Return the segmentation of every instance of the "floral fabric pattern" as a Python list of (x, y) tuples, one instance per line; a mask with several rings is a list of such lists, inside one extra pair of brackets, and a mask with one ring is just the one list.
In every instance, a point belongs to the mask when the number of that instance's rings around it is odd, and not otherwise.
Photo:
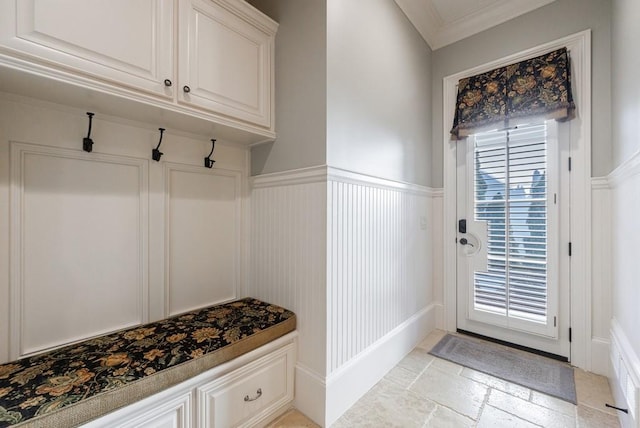
[(464, 79), (459, 80), (455, 116), (451, 134), (458, 139), (468, 136), (478, 129), (493, 125), (508, 126), (509, 119), (543, 115), (550, 118), (563, 119), (568, 118), (575, 108), (571, 90), (570, 64), (567, 49), (561, 49), (524, 61)]
[(240, 300), (187, 313), (164, 320), (99, 337), (10, 363), (0, 365), (0, 428), (10, 426), (73, 404), (79, 401), (133, 382), (167, 369), (200, 357), (294, 317), (293, 313), (283, 308), (254, 299), (247, 298)]

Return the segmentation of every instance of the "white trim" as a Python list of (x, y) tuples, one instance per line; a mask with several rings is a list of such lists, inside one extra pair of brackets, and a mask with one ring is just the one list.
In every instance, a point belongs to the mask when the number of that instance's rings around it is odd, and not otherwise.
[(445, 22), (434, 8), (431, 1), (426, 2), (413, 0), (395, 0), (399, 6), (431, 48), (435, 50), (453, 43), (534, 10), (550, 3), (556, 0), (500, 0), (478, 10), (453, 21)]
[(386, 179), (372, 176), (344, 169), (332, 167), (328, 167), (328, 180), (359, 185), (363, 185), (391, 190), (401, 190), (410, 193), (425, 195), (426, 196), (431, 194), (431, 189), (425, 186), (406, 182)]
[(640, 386), (640, 357), (636, 354), (630, 341), (621, 326), (614, 317), (611, 323), (611, 362), (612, 366), (610, 379), (611, 379), (613, 393), (616, 400), (616, 405), (629, 408), (629, 414), (626, 416), (619, 412), (620, 422), (623, 427), (636, 427), (640, 426), (640, 408), (639, 404), (640, 400), (639, 394)]
[(354, 404), (390, 370), (420, 343), (436, 327), (436, 315), (437, 309), (435, 304), (431, 304), (414, 315), (360, 354), (331, 374), (326, 381), (326, 406), (327, 412), (324, 425), (329, 426), (335, 422), (342, 414)]
[(323, 376), (317, 373), (303, 364), (298, 362), (295, 368), (295, 384), (294, 407), (318, 424), (324, 427), (325, 413), (325, 400), (326, 383)]
[(285, 171), (259, 175), (251, 178), (252, 188), (260, 188), (281, 186), (303, 184), (316, 182), (337, 181), (353, 184), (370, 186), (394, 190), (402, 190), (428, 196), (434, 195), (436, 191), (426, 186), (400, 181), (381, 178), (345, 169), (332, 167), (325, 165), (316, 166)]
[(279, 172), (269, 173), (251, 177), (250, 180), (251, 188), (263, 188), (312, 183), (323, 182), (327, 181), (327, 165), (319, 165), (321, 166), (316, 166), (297, 169)]
[(591, 210), (592, 216), (592, 261), (591, 268), (593, 301), (598, 303), (593, 305), (592, 320), (593, 329), (591, 343), (591, 372), (606, 376), (609, 374), (609, 362), (610, 344), (609, 333), (612, 309), (611, 232), (611, 191), (607, 177), (595, 177), (591, 179), (592, 197), (592, 206)]
[(592, 190), (610, 190), (611, 188), (609, 180), (607, 177), (592, 177), (591, 180), (591, 186)]
[[(10, 102), (23, 104), (32, 107), (53, 110), (79, 116), (84, 117), (87, 109), (74, 106), (18, 94), (0, 91), (0, 101)], [(149, 131), (155, 135), (158, 130), (157, 123), (139, 121), (132, 118), (103, 113), (95, 109), (92, 111), (97, 111), (93, 120), (94, 126), (97, 120), (107, 123), (127, 126)], [(176, 136), (199, 141), (203, 140), (203, 135), (186, 129), (172, 128), (164, 131), (163, 137), (165, 142), (169, 137)], [(219, 147), (225, 146), (250, 152), (250, 147), (239, 146), (237, 143), (222, 139), (216, 139), (215, 147), (217, 152)], [(208, 138), (211, 134), (206, 135)]]
[(554, 49), (565, 47), (569, 50), (572, 61), (577, 118), (571, 122), (571, 134), (577, 136), (570, 149), (573, 163), (570, 197), (572, 202), (571, 223), (571, 237), (575, 251), (571, 260), (571, 313), (573, 333), (573, 340), (571, 350), (571, 360), (573, 364), (588, 370), (591, 366), (591, 272), (587, 267), (591, 265), (591, 181), (590, 177), (591, 141), (591, 50), (590, 45), (591, 31), (587, 30), (448, 76), (443, 79), (443, 131), (442, 140), (444, 147), (444, 289), (445, 329), (452, 332), (456, 327), (456, 166), (456, 143), (450, 140), (449, 130), (452, 123), (456, 96), (456, 85), (461, 78), (488, 71), (495, 68), (537, 56)]
[(591, 340), (591, 372), (604, 376), (608, 376), (610, 365), (610, 350), (611, 344), (608, 338), (593, 337)]
[[(251, 147), (275, 140), (276, 134), (273, 130), (232, 119), (216, 113), (210, 112), (183, 104), (179, 104), (145, 92), (101, 81), (89, 76), (51, 67), (12, 56), (14, 54), (0, 48), (0, 69), (13, 79), (18, 75), (35, 82), (38, 86), (44, 83), (53, 89), (50, 93), (66, 91), (70, 97), (64, 101), (80, 108), (82, 102), (100, 106), (102, 113), (114, 116), (118, 114), (146, 123), (161, 122), (173, 125), (169, 129), (178, 129), (203, 136), (211, 136), (211, 123), (216, 124), (216, 135), (230, 142), (236, 140), (236, 147)], [(25, 95), (37, 98), (37, 94), (32, 91)], [(182, 123), (188, 123), (196, 126), (186, 127)], [(50, 94), (46, 94), (49, 101), (53, 98)], [(91, 98), (87, 94), (87, 90), (91, 90)]]
[(617, 187), (626, 180), (640, 173), (640, 151), (635, 152), (635, 153), (608, 175), (608, 181), (610, 188), (615, 188)]

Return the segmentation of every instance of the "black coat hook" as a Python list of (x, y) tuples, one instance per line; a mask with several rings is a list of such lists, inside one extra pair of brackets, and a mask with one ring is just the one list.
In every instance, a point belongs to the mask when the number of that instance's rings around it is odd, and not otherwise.
[(160, 132), (160, 138), (158, 144), (155, 149), (152, 150), (152, 156), (153, 160), (158, 161), (160, 161), (160, 159), (163, 154), (163, 153), (159, 151), (160, 146), (162, 142), (163, 134), (165, 130), (165, 128), (158, 128)]
[(204, 158), (204, 166), (207, 168), (212, 168), (214, 163), (215, 163), (215, 160), (211, 159), (215, 146), (216, 139), (211, 139), (212, 144), (212, 148), (211, 151), (208, 156)]
[(86, 113), (89, 118), (88, 134), (86, 135), (88, 136), (83, 139), (83, 150), (87, 152), (92, 152), (92, 147), (94, 143), (90, 137), (91, 135), (92, 123), (92, 119), (94, 115), (94, 113), (88, 112)]

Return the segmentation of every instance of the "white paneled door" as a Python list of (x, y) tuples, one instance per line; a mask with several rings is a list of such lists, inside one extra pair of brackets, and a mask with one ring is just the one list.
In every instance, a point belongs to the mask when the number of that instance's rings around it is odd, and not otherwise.
[(568, 240), (563, 233), (568, 229), (562, 219), (567, 216), (569, 207), (563, 196), (563, 186), (568, 184), (568, 168), (560, 168), (560, 162), (563, 137), (558, 138), (558, 125), (554, 122), (538, 122), (509, 129), (479, 133), (458, 144), (458, 292), (457, 320), (458, 328), (568, 358), (569, 348), (568, 335), (559, 333), (562, 329), (569, 328), (569, 295), (568, 291), (569, 265), (565, 260), (569, 255)]

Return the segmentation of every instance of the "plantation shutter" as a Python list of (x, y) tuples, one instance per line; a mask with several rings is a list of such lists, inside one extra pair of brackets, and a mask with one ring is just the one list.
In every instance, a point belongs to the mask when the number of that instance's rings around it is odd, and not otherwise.
[(508, 130), (483, 133), (474, 135), (475, 150), (474, 189), (476, 221), (487, 221), (487, 240), (488, 268), (487, 272), (474, 272), (474, 305), (476, 309), (537, 322), (545, 322), (547, 314), (547, 279), (548, 272), (547, 247), (548, 243), (547, 170), (547, 126), (544, 122)]

